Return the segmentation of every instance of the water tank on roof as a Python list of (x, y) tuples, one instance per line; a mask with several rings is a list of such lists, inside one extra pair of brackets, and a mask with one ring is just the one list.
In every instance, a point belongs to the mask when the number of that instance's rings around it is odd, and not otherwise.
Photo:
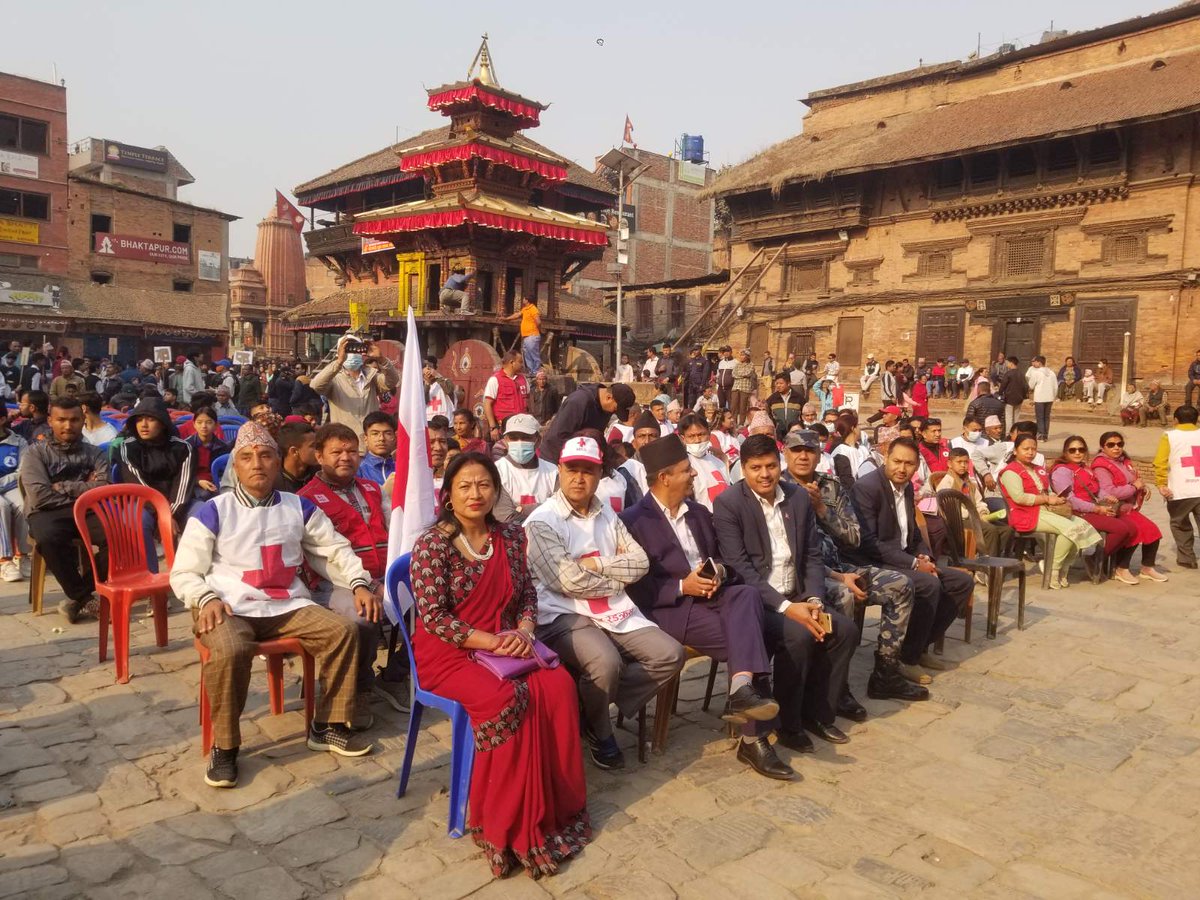
[(704, 155), (704, 138), (700, 135), (693, 135), (683, 134), (681, 140), (681, 156), (684, 161), (692, 163), (702, 164), (705, 162)]

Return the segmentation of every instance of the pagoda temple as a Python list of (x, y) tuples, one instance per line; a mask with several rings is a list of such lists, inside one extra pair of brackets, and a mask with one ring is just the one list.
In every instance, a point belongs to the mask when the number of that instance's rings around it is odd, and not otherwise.
[[(285, 327), (308, 333), (307, 356), (320, 355), (350, 324), (350, 308), (368, 311), (370, 328), (378, 336), (403, 339), (404, 317), (410, 304), (421, 320), (423, 344), (441, 358), (456, 341), (479, 340), (501, 353), (515, 343), (518, 323), (502, 321), (528, 296), (537, 297), (545, 332), (555, 335), (547, 355), (554, 360), (570, 343), (595, 341), (589, 349), (604, 347), (616, 333), (611, 311), (578, 302), (560, 289), (591, 261), (600, 259), (609, 241), (606, 211), (615, 206), (615, 193), (605, 181), (526, 137), (523, 132), (538, 125), (547, 106), (500, 87), (485, 35), (465, 79), (428, 90), (427, 107), (449, 119), (448, 125), (421, 134), (294, 188), (298, 203), (334, 217), (316, 219), (321, 226), (305, 234), (309, 253), (334, 271), (341, 290), (288, 312)], [(465, 317), (437, 302), (439, 290), (451, 272), (459, 266), (474, 274), (469, 290), (476, 315)]]

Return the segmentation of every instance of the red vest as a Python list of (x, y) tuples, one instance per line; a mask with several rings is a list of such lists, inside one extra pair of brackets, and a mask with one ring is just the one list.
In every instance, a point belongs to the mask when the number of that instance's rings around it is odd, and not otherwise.
[(313, 477), (297, 494), (308, 499), (330, 518), (335, 529), (350, 542), (352, 548), (372, 578), (383, 579), (387, 564), (388, 524), (382, 508), (382, 496), (380, 486), (368, 480), (356, 478), (355, 483), (366, 501), (369, 513), (369, 521), (365, 521), (360, 513), (349, 503), (336, 493), (320, 477)]
[(1073, 495), (1079, 500), (1091, 503), (1098, 503), (1100, 492), (1100, 484), (1094, 473), (1085, 466), (1067, 463), (1059, 463), (1054, 469), (1064, 468), (1072, 472), (1073, 482)]
[(514, 379), (501, 369), (494, 373), (498, 386), (497, 395), (493, 403), (493, 411), (496, 421), (501, 423), (509, 416), (527, 412), (528, 387), (524, 374), (518, 374)]
[[(1124, 466), (1121, 461), (1115, 461), (1101, 453), (1096, 455), (1092, 460), (1092, 469), (1102, 468), (1110, 473), (1114, 487), (1122, 487), (1132, 483)], [(1145, 497), (1145, 491), (1137, 493), (1133, 498), (1122, 501), (1120, 509), (1124, 511), (1131, 509), (1140, 509)]]
[[(1001, 480), (1000, 486), (1001, 492), (1008, 506), (1008, 522), (1018, 533), (1026, 533), (1034, 531), (1038, 521), (1039, 507), (1016, 504), (1010, 496), (1007, 489)], [(1031, 473), (1019, 462), (1014, 461), (1001, 470), (1001, 475), (1010, 471), (1017, 473), (1021, 478), (1024, 491), (1031, 494), (1042, 494), (1045, 488), (1037, 484)], [(1046, 487), (1050, 485), (1049, 475), (1044, 468), (1038, 467), (1036, 470), (1043, 480)]]
[(937, 472), (946, 471), (948, 467), (949, 449), (949, 443), (944, 439), (940, 442), (939, 451), (936, 455), (927, 446), (925, 442), (918, 442), (918, 448), (931, 474)]

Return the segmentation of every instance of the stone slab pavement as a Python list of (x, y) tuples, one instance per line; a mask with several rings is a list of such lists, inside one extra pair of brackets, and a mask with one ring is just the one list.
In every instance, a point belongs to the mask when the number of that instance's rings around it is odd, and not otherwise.
[[(1175, 568), (1169, 537), (1163, 554), (1172, 578), (1168, 585), (1076, 585), (1063, 592), (1030, 591), (1027, 630), (1016, 631), (1012, 590), (1007, 591), (997, 640), (985, 640), (982, 600), (976, 607), (974, 643), (966, 646), (956, 623), (945, 650), (957, 667), (935, 678), (932, 701), (908, 706), (865, 699), (870, 649), (859, 650), (851, 681), (872, 717), (847, 728), (852, 743), (794, 759), (804, 780), (786, 785), (756, 776), (737, 762), (719, 719), (701, 710), (706, 661), (690, 665), (666, 752), (640, 766), (628, 732), (623, 732), (631, 766), (619, 775), (587, 770), (596, 841), (552, 879), (495, 882), (469, 842), (446, 837), (449, 722), (430, 714), (416, 750), (417, 766), (406, 798), (394, 797), (407, 717), (377, 706), (379, 754), (355, 761), (311, 753), (303, 745), (298, 685), (290, 683), (285, 715), (268, 715), (263, 672), (257, 671), (246, 717), (241, 787), (228, 792), (203, 785), (196, 694), (199, 669), (185, 612), (173, 607), (168, 648), (154, 648), (149, 620), (139, 616), (132, 632), (131, 682), (115, 684), (113, 663), (97, 663), (95, 623), (68, 626), (53, 613), (34, 619), (25, 609), (25, 584), (0, 584), (0, 897), (182, 898), (419, 897), (737, 898), (812, 897), (1187, 897), (1198, 895), (1200, 779), (1200, 576)], [(1161, 522), (1164, 510), (1156, 499), (1149, 510)], [(59, 599), (51, 582), (47, 608)]]

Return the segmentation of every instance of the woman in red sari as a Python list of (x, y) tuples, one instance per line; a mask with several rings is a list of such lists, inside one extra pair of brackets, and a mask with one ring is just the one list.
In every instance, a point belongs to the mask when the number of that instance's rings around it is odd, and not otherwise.
[(462, 703), (475, 731), (475, 758), (470, 788), (468, 826), (477, 844), (483, 848), (495, 876), (504, 876), (520, 864), (532, 878), (555, 873), (559, 862), (579, 854), (591, 837), (581, 752), (576, 685), (564, 667), (541, 669), (512, 680), (500, 678), (469, 658), (472, 650), (528, 658), (537, 617), (536, 591), (526, 565), (525, 534), (518, 524), (499, 524), (491, 514), (501, 486), (495, 463), (480, 453), (461, 453), (449, 464), (444, 477), (438, 522), (418, 538), (411, 559), (411, 577), (419, 623), (414, 631), (414, 658), (423, 687)]

